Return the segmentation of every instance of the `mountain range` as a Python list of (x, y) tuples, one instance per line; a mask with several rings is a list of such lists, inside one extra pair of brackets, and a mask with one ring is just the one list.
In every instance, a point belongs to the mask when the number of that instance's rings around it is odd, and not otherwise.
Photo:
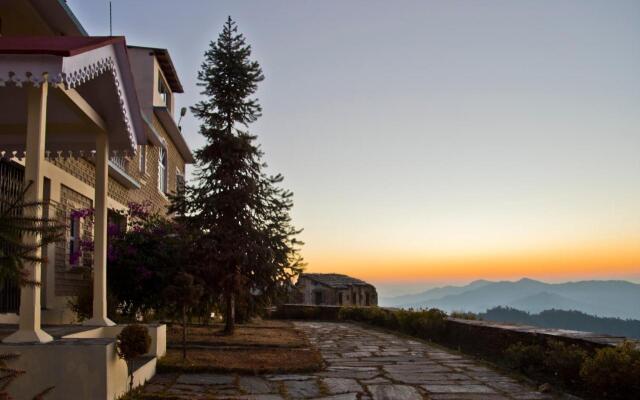
[(557, 283), (550, 283), (524, 278), (517, 281), (496, 281), (478, 280), (464, 286), (447, 286), (432, 289), (416, 294), (380, 299), (380, 306), (410, 308), (434, 307), (447, 311), (467, 311), (479, 313), (498, 306), (509, 307), (533, 313), (551, 309), (580, 311), (589, 314), (604, 317), (613, 317), (627, 319), (640, 319), (640, 284), (620, 280), (584, 281)]

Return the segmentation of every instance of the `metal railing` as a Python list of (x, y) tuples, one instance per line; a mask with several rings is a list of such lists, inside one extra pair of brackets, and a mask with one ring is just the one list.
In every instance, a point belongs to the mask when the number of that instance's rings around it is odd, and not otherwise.
[(125, 172), (127, 171), (127, 168), (129, 161), (126, 156), (111, 156), (109, 160), (120, 169)]

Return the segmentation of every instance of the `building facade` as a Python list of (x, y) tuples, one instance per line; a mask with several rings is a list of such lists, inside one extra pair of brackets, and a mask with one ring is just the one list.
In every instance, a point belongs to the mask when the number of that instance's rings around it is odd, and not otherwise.
[[(129, 65), (133, 83), (128, 106), (141, 122), (135, 151), (110, 152), (108, 163), (107, 208), (115, 210), (125, 210), (130, 202), (147, 204), (151, 209), (166, 214), (170, 195), (176, 193), (184, 182), (186, 164), (193, 163), (193, 157), (175, 119), (175, 94), (182, 93), (183, 89), (167, 49), (130, 46), (124, 44), (121, 56)], [(45, 248), (47, 262), (42, 265), (41, 305), (43, 324), (71, 323), (75, 317), (68, 307), (69, 299), (92, 285), (92, 260), (76, 256), (81, 237), (91, 237), (93, 224), (77, 210), (96, 208), (96, 159), (90, 154), (75, 153), (65, 154), (48, 152), (42, 165), (43, 179), (43, 199), (51, 203), (52, 207), (44, 212), (53, 213), (68, 226), (65, 241)], [(2, 38), (35, 38), (57, 37), (81, 38), (88, 36), (64, 3), (56, 0), (47, 1), (33, 0), (3, 0), (0, 4), (0, 34)], [(4, 154), (0, 158), (0, 189), (3, 195), (10, 195), (11, 188), (21, 187), (24, 179), (25, 159), (18, 154), (11, 154), (3, 147)], [(0, 322), (17, 322), (20, 303), (19, 290), (7, 282), (0, 290)], [(100, 93), (90, 93), (90, 87), (83, 94), (89, 100)], [(4, 58), (10, 60), (11, 55), (4, 50)], [(47, 131), (54, 125), (47, 120)], [(50, 95), (50, 108), (54, 105)]]
[(294, 289), (294, 302), (299, 304), (314, 305), (353, 306), (377, 306), (378, 300), (376, 288), (372, 285), (361, 280), (340, 274), (331, 274), (305, 273), (300, 275)]

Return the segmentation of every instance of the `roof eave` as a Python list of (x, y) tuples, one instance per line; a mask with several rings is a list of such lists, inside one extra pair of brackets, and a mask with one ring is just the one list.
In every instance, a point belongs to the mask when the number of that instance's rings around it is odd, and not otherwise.
[(158, 60), (158, 62), (173, 93), (184, 93), (184, 89), (179, 79), (177, 71), (169, 53), (168, 49), (140, 46), (128, 46), (129, 48), (138, 49), (143, 49), (151, 51)]
[(49, 0), (30, 0), (31, 4), (41, 16), (44, 19), (49, 23), (51, 27), (63, 34), (69, 36), (88, 36), (87, 32), (76, 17), (68, 5), (65, 0), (57, 0), (53, 1)]

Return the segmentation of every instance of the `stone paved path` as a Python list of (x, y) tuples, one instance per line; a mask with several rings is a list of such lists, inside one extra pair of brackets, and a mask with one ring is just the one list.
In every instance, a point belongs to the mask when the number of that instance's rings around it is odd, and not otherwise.
[(407, 400), (420, 399), (443, 400), (520, 400), (553, 399), (550, 395), (540, 393), (473, 360), (425, 343), (350, 324), (315, 322), (297, 322), (296, 326), (307, 334), (311, 342), (319, 348), (327, 364), (326, 371), (306, 375), (285, 375), (241, 376), (214, 374), (157, 375), (145, 388), (145, 392), (161, 392), (185, 399), (249, 399), (260, 400), (303, 399), (349, 400), (364, 399), (375, 400), (398, 399)]

